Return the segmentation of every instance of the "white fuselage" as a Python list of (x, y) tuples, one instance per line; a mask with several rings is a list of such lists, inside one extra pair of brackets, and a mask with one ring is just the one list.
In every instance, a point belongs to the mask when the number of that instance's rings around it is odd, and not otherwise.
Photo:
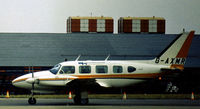
[(152, 64), (151, 60), (149, 61), (72, 61), (60, 63), (50, 70), (47, 71), (35, 72), (33, 78), (31, 73), (19, 77), (14, 80), (13, 81), (13, 85), (17, 86), (22, 88), (31, 89), (33, 82), (35, 87), (34, 92), (41, 92), (39, 93), (46, 92), (50, 92), (55, 89), (59, 87), (63, 87), (67, 86), (67, 84), (74, 80), (81, 79), (92, 79), (101, 86), (104, 87), (123, 87), (136, 84), (144, 81), (149, 78), (156, 78), (160, 76), (161, 72), (160, 68), (167, 68), (167, 66), (159, 65)]

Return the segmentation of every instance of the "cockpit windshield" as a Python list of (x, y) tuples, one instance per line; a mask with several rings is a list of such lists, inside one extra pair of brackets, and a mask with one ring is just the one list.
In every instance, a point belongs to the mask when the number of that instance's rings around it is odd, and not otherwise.
[(51, 73), (56, 74), (57, 74), (57, 73), (59, 70), (61, 66), (62, 65), (58, 64), (56, 65), (51, 69), (50, 70)]

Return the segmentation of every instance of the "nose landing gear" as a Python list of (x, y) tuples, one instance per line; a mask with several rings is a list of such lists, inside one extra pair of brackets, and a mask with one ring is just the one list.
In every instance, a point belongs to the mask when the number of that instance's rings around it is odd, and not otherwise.
[[(36, 99), (34, 98), (34, 92), (33, 92), (34, 90), (31, 91), (31, 97), (28, 99), (28, 103), (32, 105), (36, 104)], [(34, 87), (34, 86), (33, 86)], [(34, 88), (33, 89), (34, 89)]]
[(33, 97), (31, 97), (28, 99), (28, 103), (32, 105), (36, 104), (36, 99)]

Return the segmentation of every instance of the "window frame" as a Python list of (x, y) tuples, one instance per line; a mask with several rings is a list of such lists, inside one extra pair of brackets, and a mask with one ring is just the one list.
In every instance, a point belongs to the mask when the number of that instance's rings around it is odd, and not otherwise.
[[(62, 66), (60, 69), (59, 74), (75, 74), (76, 68), (75, 66), (71, 65), (67, 66)], [(73, 67), (74, 69), (74, 71), (70, 73), (63, 72), (63, 70), (61, 70), (65, 67)], [(64, 73), (61, 73), (62, 72)]]
[[(96, 65), (95, 68), (95, 72), (98, 74), (104, 74), (108, 73), (108, 66), (106, 65)], [(103, 67), (103, 68), (105, 72), (97, 72), (97, 67)], [(105, 68), (106, 68), (106, 69), (105, 70)]]
[[(130, 73), (132, 73), (136, 71), (136, 68), (132, 66), (128, 66), (127, 68), (127, 72)], [(130, 67), (133, 68), (133, 71), (130, 72), (129, 69)]]
[[(115, 65), (112, 67), (113, 73), (123, 73), (123, 66), (121, 65)], [(121, 72), (115, 72), (114, 68), (116, 67), (120, 68), (119, 67), (121, 68)]]
[[(82, 65), (84, 66), (79, 66), (79, 73), (82, 74), (90, 74), (91, 72), (92, 69), (90, 65)], [(80, 67), (89, 67), (89, 70), (90, 72), (81, 72), (82, 68)]]
[(57, 75), (55, 74), (59, 74), (60, 68), (63, 66), (59, 64), (56, 64), (54, 67), (49, 70), (52, 74)]

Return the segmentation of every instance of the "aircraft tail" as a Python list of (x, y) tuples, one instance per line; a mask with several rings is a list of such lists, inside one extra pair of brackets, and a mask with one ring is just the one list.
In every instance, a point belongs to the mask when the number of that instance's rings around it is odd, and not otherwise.
[(171, 66), (169, 67), (172, 69), (178, 69), (182, 70), (184, 69), (184, 65), (186, 61), (186, 58), (188, 54), (189, 50), (194, 34), (195, 31), (190, 31), (192, 32), (184, 32), (178, 36), (157, 56), (154, 60), (156, 64), (165, 65)]

